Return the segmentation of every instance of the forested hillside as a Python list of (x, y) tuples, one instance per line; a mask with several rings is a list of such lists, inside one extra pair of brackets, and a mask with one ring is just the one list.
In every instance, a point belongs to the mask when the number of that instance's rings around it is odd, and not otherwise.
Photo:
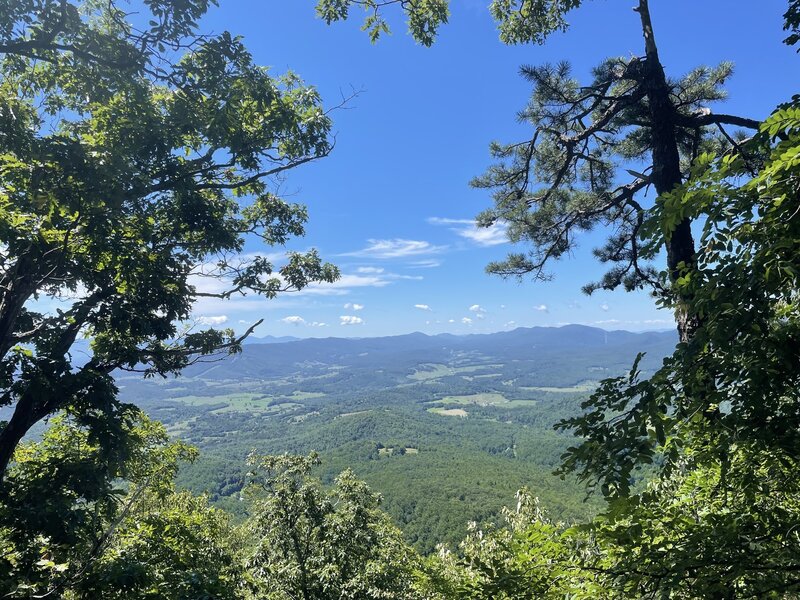
[(235, 358), (189, 366), (178, 379), (142, 382), (138, 377), (120, 375), (121, 399), (135, 403), (168, 427), (168, 431), (200, 449), (199, 459), (181, 470), (177, 481), (196, 493), (208, 492), (213, 502), (241, 515), (240, 494), (246, 480), (246, 456), (254, 450), (261, 454), (320, 454), (324, 482), (348, 467), (384, 496), (383, 508), (420, 552), (432, 552), (438, 543), (456, 544), (466, 533), (467, 523), (495, 521), (520, 487), (529, 486), (555, 518), (577, 523), (594, 515), (598, 502), (585, 503), (581, 487), (571, 478), (564, 482), (552, 474), (573, 437), (552, 430), (557, 421), (580, 414), (580, 404), (603, 378), (624, 374), (638, 352), (647, 352), (643, 367), (654, 372), (676, 344), (673, 332), (635, 334), (578, 326), (520, 329), (496, 334), (463, 336), (415, 334), (397, 337), (358, 339), (314, 339), (266, 345), (248, 344)]

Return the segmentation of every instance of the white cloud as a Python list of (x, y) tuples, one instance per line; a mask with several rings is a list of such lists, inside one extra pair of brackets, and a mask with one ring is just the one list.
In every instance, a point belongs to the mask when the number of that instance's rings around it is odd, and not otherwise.
[(354, 311), (358, 311), (362, 310), (366, 307), (362, 304), (352, 303), (349, 302), (343, 305), (345, 309), (350, 309)]
[(617, 319), (605, 319), (607, 320), (602, 320), (594, 321), (593, 325), (594, 324), (597, 325), (601, 325), (618, 324), (622, 322)]
[(449, 318), (448, 323), (455, 323), (455, 319), (450, 319)]
[(365, 322), (360, 317), (348, 315), (344, 315), (339, 317), (340, 321), (340, 325), (355, 325), (362, 324)]
[(280, 319), (280, 321), (289, 324), (296, 326), (323, 327), (327, 326), (327, 324), (323, 322), (319, 322), (315, 321), (310, 322), (306, 321), (303, 317), (297, 315), (293, 315)]
[(483, 313), (477, 313), (475, 316), (476, 319), (482, 320), (486, 318), (486, 315)]
[(199, 317), (198, 322), (203, 325), (209, 325), (211, 326), (225, 324), (228, 320), (228, 315), (219, 315), (217, 316), (203, 316)]
[(516, 322), (512, 320), (513, 321), (509, 321), (503, 325), (505, 326), (503, 327), (509, 328), (514, 327), (516, 326)]
[(488, 247), (505, 243), (508, 241), (506, 233), (507, 227), (505, 223), (499, 222), (489, 227), (478, 227), (474, 220), (466, 219), (455, 219), (435, 217), (427, 218), (428, 223), (435, 225), (448, 225), (452, 231), (480, 246)]
[(300, 316), (295, 315), (291, 316), (288, 316), (279, 320), (285, 323), (297, 326), (304, 325), (306, 324), (305, 319)]
[(610, 308), (608, 304), (606, 303), (602, 303), (604, 304), (600, 305), (601, 310), (605, 311), (607, 312)]
[(421, 276), (401, 275), (388, 273), (390, 274), (386, 274), (386, 278), (401, 280), (410, 280), (419, 281), (425, 278)]
[(367, 275), (346, 274), (341, 276), (338, 280), (332, 283), (314, 283), (308, 286), (295, 295), (301, 295), (305, 294), (312, 295), (327, 295), (340, 296), (349, 294), (351, 288), (368, 287), (384, 287), (391, 284), (392, 280), (383, 274)]
[(469, 309), (471, 312), (478, 313), (485, 313), (486, 311), (485, 309), (478, 304), (475, 304), (471, 306), (470, 305)]
[(384, 272), (384, 268), (374, 267), (360, 267), (356, 269), (356, 273), (365, 274), (379, 274)]
[(545, 312), (545, 313), (549, 312), (548, 306), (544, 304), (540, 304), (540, 305), (535, 306), (534, 305), (533, 310), (540, 312)]
[(333, 283), (315, 283), (308, 286), (294, 295), (322, 295), (341, 296), (349, 294), (352, 288), (367, 287), (375, 287), (379, 288), (387, 286), (400, 280), (410, 280), (417, 281), (425, 279), (420, 276), (401, 275), (393, 273), (380, 272), (382, 273), (364, 274), (344, 274), (338, 280)]
[(432, 310), (429, 305), (425, 304), (416, 304), (415, 303), (414, 308), (425, 311), (430, 311)]
[(581, 304), (579, 302), (575, 301), (572, 301), (567, 304), (568, 308), (573, 309), (579, 309), (581, 308)]
[(471, 318), (467, 317), (463, 317), (460, 321), (464, 324), (471, 325), (473, 321)]
[(414, 240), (410, 240), (399, 238), (393, 239), (367, 239), (368, 246), (360, 250), (342, 254), (342, 256), (364, 256), (382, 259), (398, 258), (438, 253), (446, 249), (446, 246), (436, 246), (426, 241)]
[(410, 267), (417, 268), (435, 268), (441, 266), (442, 262), (440, 260), (432, 259), (425, 259), (411, 262), (407, 265)]
[(459, 235), (468, 239), (480, 246), (487, 247), (507, 243), (508, 239), (506, 233), (506, 225), (497, 224), (487, 228), (480, 228), (473, 226), (472, 228), (458, 231)]

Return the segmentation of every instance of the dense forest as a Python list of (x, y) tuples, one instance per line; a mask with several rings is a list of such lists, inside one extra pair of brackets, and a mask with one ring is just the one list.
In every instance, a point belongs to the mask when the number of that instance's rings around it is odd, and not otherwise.
[[(538, 281), (550, 279), (586, 231), (604, 239), (594, 255), (606, 272), (583, 291), (645, 291), (675, 320), (675, 332), (638, 334), (573, 327), (514, 330), (489, 336), (423, 336), (249, 344), (259, 320), (240, 331), (195, 319), (193, 309), (204, 298), (226, 303), (239, 296), (274, 298), (340, 280), (341, 270), (312, 249), (275, 259), (271, 252), (304, 235), (311, 215), (280, 184), (289, 172), (335, 153), (334, 115), (315, 88), (291, 73), (278, 77), (257, 63), (237, 32), (206, 32), (201, 23), (214, 0), (7, 0), (0, 3), (0, 405), (0, 595), (9, 598), (319, 599), (340, 598), (800, 598), (800, 95), (785, 98), (767, 117), (716, 112), (733, 69), (728, 63), (672, 75), (662, 60), (650, 0), (635, 2), (639, 55), (596, 59), (589, 81), (579, 81), (567, 63), (521, 67), (532, 94), (518, 116), (530, 137), (491, 144), (492, 165), (472, 183), (494, 200), (475, 222), (485, 229), (501, 224), (517, 251), (486, 266), (489, 275)], [(448, 0), (318, 0), (315, 14), (330, 26), (364, 12), (363, 31), (377, 46), (400, 17), (421, 47), (435, 46), (453, 9)], [(544, 45), (591, 2), (578, 0), (493, 0), (488, 8), (504, 45)], [(789, 0), (773, 40), (755, 40), (738, 31), (739, 43), (800, 44), (800, 1)]]

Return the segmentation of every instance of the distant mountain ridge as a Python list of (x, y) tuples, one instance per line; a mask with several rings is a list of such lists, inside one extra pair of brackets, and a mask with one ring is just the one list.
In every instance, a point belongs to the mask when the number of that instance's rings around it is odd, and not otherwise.
[(261, 337), (251, 335), (246, 338), (244, 342), (246, 344), (270, 344), (283, 343), (295, 341), (300, 341), (302, 338), (291, 336), (276, 336), (268, 335)]
[(622, 368), (628, 367), (638, 352), (648, 353), (642, 366), (651, 368), (674, 348), (677, 338), (675, 331), (637, 333), (620, 330), (612, 331), (581, 325), (568, 325), (560, 327), (536, 327), (486, 334), (455, 335), (449, 334), (428, 335), (418, 332), (395, 336), (364, 338), (315, 338), (260, 341), (256, 339), (244, 345), (242, 353), (213, 365), (203, 363), (191, 366), (184, 371), (184, 376), (227, 380), (232, 379), (263, 379), (311, 369), (342, 368), (358, 371), (363, 369), (400, 374), (411, 371), (420, 363), (456, 364), (463, 357), (482, 357), (485, 363), (535, 362), (540, 366), (550, 363), (574, 362), (581, 364), (595, 362)]

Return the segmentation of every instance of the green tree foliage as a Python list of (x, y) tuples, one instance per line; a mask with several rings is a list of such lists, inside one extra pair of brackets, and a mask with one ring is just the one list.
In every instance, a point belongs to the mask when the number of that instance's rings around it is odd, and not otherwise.
[[(174, 494), (172, 483), (179, 461), (194, 458), (196, 452), (181, 442), (170, 442), (162, 425), (149, 420), (136, 409), (127, 409), (121, 417), (125, 444), (109, 448), (70, 417), (58, 417), (40, 442), (26, 442), (19, 446), (0, 495), (0, 543), (3, 549), (0, 565), (0, 589), (5, 597), (60, 597), (68, 591), (78, 598), (94, 598), (122, 590), (146, 589), (160, 580), (175, 590), (185, 589), (188, 577), (197, 590), (213, 590), (227, 563), (209, 551), (210, 544), (197, 544), (202, 534), (194, 529), (193, 520), (212, 531), (221, 529), (219, 514)], [(203, 570), (202, 562), (185, 560), (182, 564), (173, 556), (164, 556), (170, 549), (204, 555), (205, 562), (217, 560), (213, 569)], [(125, 559), (125, 568), (116, 566), (122, 555)]]
[(107, 548), (75, 586), (72, 592), (75, 599), (145, 599), (182, 600), (192, 598), (205, 598), (217, 600), (243, 599), (248, 576), (242, 559), (244, 541), (230, 522), (230, 516), (222, 510), (210, 507), (206, 497), (192, 495), (186, 492), (154, 493), (148, 490), (117, 526)]
[(518, 492), (516, 509), (504, 509), (505, 524), (501, 527), (480, 528), (474, 522), (467, 537), (461, 542), (457, 553), (442, 547), (437, 555), (429, 559), (422, 585), (436, 598), (449, 599), (482, 599), (553, 598), (601, 598), (609, 596), (602, 586), (600, 577), (583, 567), (596, 561), (599, 549), (587, 535), (552, 522), (546, 517), (537, 499), (524, 489)]
[(800, 3), (796, 0), (791, 0), (787, 11), (784, 15), (784, 29), (791, 34), (785, 39), (785, 43), (789, 45), (796, 45), (800, 40)]
[[(758, 137), (719, 158), (705, 154), (695, 161), (693, 178), (672, 193), (661, 196), (646, 225), (655, 237), (669, 234), (671, 224), (687, 215), (705, 215), (697, 266), (678, 281), (692, 301), (686, 306), (701, 324), (690, 342), (681, 345), (654, 376), (642, 380), (634, 370), (630, 377), (607, 381), (584, 405), (586, 415), (563, 422), (586, 440), (568, 453), (565, 470), (575, 470), (613, 500), (611, 510), (599, 527), (616, 544), (640, 557), (638, 569), (628, 582), (654, 593), (683, 584), (719, 597), (760, 597), (800, 589), (798, 541), (795, 533), (799, 497), (795, 474), (798, 469), (800, 408), (800, 354), (798, 176), (800, 169), (800, 109), (794, 104), (779, 109), (761, 127)], [(631, 495), (630, 483), (637, 468), (654, 462), (661, 481), (642, 495)], [(623, 565), (632, 556), (619, 550)]]
[[(334, 267), (321, 261), (316, 252), (290, 254), (280, 269), (264, 257), (239, 258), (246, 239), (259, 239), (269, 247), (302, 234), (307, 211), (276, 196), (271, 185), (289, 169), (329, 154), (331, 123), (316, 91), (291, 74), (276, 78), (253, 62), (242, 41), (226, 32), (213, 37), (197, 36), (195, 23), (208, 7), (208, 1), (173, 2), (146, 0), (147, 25), (133, 25), (115, 3), (23, 0), (0, 6), (0, 178), (0, 371), (3, 405), (14, 405), (14, 414), (0, 431), (0, 471), (4, 472), (16, 445), (35, 422), (66, 407), (84, 424), (103, 423), (103, 435), (112, 435), (119, 410), (111, 372), (117, 369), (139, 369), (148, 374), (175, 372), (199, 356), (239, 350), (241, 339), (230, 330), (200, 330), (185, 324), (200, 297), (226, 298), (251, 293), (267, 297), (339, 276)], [(92, 356), (82, 364), (73, 363), (70, 353), (79, 335), (92, 338)]]
[(606, 515), (591, 527), (591, 532), (602, 552), (602, 559), (594, 564), (607, 586), (617, 597), (638, 598), (795, 598), (800, 585), (798, 574), (800, 550), (796, 527), (800, 519), (800, 498), (795, 465), (782, 464), (777, 455), (736, 453), (725, 466), (693, 467), (677, 470), (667, 479), (652, 483), (644, 493), (614, 502)]
[[(390, 29), (384, 13), (387, 8), (396, 5), (400, 7), (407, 19), (408, 31), (418, 43), (427, 46), (433, 45), (440, 26), (447, 23), (449, 16), (449, 0), (317, 0), (317, 15), (328, 23), (345, 20), (350, 16), (350, 9), (354, 7), (363, 9), (366, 13), (362, 29), (367, 32), (373, 42), (378, 40), (382, 34), (389, 33)], [(501, 40), (510, 44), (531, 42), (542, 43), (550, 33), (567, 28), (565, 14), (581, 5), (581, 0), (493, 0), (488, 8), (498, 24)]]
[(255, 580), (255, 597), (273, 600), (349, 598), (368, 599), (419, 598), (414, 588), (412, 575), (417, 562), (416, 554), (402, 540), (401, 534), (378, 509), (380, 498), (348, 470), (340, 474), (330, 491), (324, 491), (319, 482), (310, 477), (310, 471), (319, 461), (315, 453), (308, 456), (251, 456), (255, 479), (248, 490), (253, 499), (252, 516), (247, 533), (257, 541), (248, 564)]
[(354, 6), (363, 9), (366, 13), (362, 29), (367, 32), (373, 42), (377, 41), (382, 34), (389, 33), (390, 29), (382, 11), (387, 7), (393, 5), (400, 5), (408, 20), (408, 30), (418, 42), (429, 47), (435, 39), (439, 27), (447, 21), (449, 14), (449, 0), (416, 0), (409, 2), (402, 0), (319, 0), (317, 4), (317, 15), (329, 24), (333, 22), (347, 19), (350, 14), (350, 8)]

